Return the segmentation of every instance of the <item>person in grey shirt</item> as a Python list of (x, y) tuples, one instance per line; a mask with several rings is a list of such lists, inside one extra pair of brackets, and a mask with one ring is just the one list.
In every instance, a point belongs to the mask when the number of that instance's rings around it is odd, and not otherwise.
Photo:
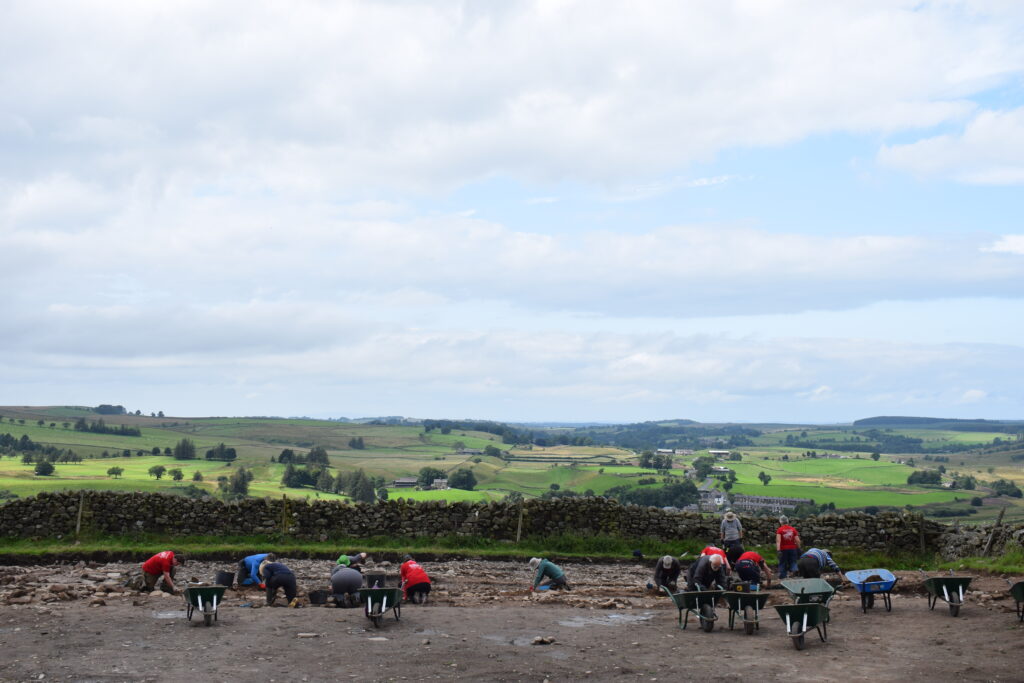
[(735, 513), (731, 510), (727, 510), (721, 522), (720, 529), (720, 537), (723, 543), (730, 565), (734, 565), (739, 556), (743, 554), (744, 550), (742, 545), (743, 529), (741, 522)]

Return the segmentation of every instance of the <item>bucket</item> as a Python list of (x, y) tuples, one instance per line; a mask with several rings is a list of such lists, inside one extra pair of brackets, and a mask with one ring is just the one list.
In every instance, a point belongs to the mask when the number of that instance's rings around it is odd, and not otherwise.
[(233, 572), (218, 571), (216, 574), (215, 585), (218, 585), (230, 587), (233, 585), (235, 576)]
[(379, 587), (387, 587), (387, 573), (383, 570), (374, 569), (370, 570), (369, 569), (364, 571), (364, 583), (366, 588)]
[(316, 590), (310, 592), (308, 595), (311, 604), (316, 605), (321, 605), (325, 604), (330, 594), (330, 592), (326, 590)]

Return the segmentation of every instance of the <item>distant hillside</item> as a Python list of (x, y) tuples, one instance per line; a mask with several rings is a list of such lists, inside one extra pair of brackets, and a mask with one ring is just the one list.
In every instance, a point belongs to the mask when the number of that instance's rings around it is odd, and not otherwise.
[(906, 416), (880, 416), (853, 421), (853, 427), (876, 427), (930, 429), (958, 431), (970, 431), (1003, 432), (1013, 434), (1020, 432), (1024, 426), (1024, 421), (920, 417)]

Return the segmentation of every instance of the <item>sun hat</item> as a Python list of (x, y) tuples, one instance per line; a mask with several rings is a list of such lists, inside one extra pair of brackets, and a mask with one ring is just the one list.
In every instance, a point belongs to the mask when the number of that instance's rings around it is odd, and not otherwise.
[(541, 563), (541, 559), (536, 557), (529, 559), (528, 565), (533, 569), (536, 569), (539, 565)]
[(730, 510), (726, 511), (724, 516), (727, 521), (731, 521), (737, 518), (734, 512)]
[(660, 559), (662, 564), (664, 568), (670, 568), (674, 560), (672, 556), (667, 555)]

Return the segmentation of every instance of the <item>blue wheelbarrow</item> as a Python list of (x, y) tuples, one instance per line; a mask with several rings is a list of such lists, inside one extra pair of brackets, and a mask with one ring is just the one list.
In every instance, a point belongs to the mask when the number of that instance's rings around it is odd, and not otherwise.
[(898, 580), (893, 573), (885, 569), (877, 568), (873, 569), (865, 569), (846, 572), (845, 577), (860, 594), (862, 610), (865, 613), (874, 606), (875, 597), (880, 596), (887, 611), (891, 611), (891, 592)]

